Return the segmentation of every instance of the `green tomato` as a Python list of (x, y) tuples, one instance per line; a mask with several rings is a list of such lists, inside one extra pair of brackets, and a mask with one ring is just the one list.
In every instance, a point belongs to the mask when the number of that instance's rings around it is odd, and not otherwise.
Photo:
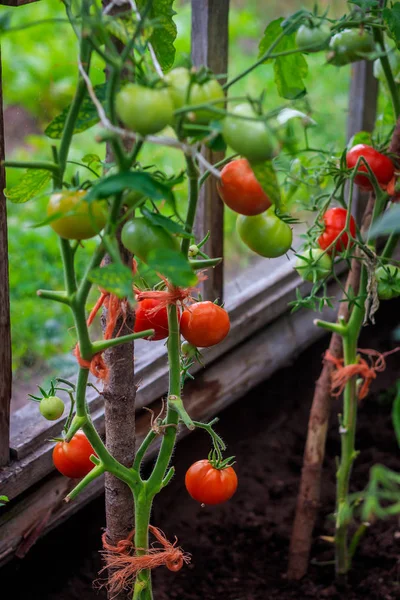
[(346, 65), (363, 59), (362, 54), (375, 51), (375, 44), (372, 35), (367, 30), (353, 29), (346, 29), (336, 34), (330, 39), (329, 50), (327, 58), (329, 63), (338, 66)]
[(393, 265), (385, 265), (378, 268), (375, 273), (377, 284), (377, 291), (379, 299), (384, 300), (392, 299), (392, 298), (400, 296), (400, 268)]
[(329, 26), (324, 24), (318, 27), (311, 27), (303, 23), (299, 28), (296, 34), (296, 43), (299, 49), (300, 49), (304, 52), (317, 52), (326, 48), (328, 44), (331, 34)]
[(134, 190), (126, 190), (123, 195), (122, 200), (123, 200), (123, 204), (130, 208), (138, 206), (141, 200), (145, 201), (146, 197), (142, 192), (141, 192)]
[(117, 114), (120, 119), (127, 128), (138, 133), (143, 136), (157, 133), (173, 122), (173, 104), (168, 91), (166, 88), (161, 89), (149, 88), (137, 84), (129, 83), (122, 88), (118, 93), (116, 97), (116, 108)]
[(150, 252), (156, 249), (166, 249), (179, 251), (180, 246), (178, 240), (161, 227), (153, 224), (146, 218), (139, 217), (132, 219), (125, 224), (122, 229), (121, 236), (122, 243), (127, 249), (146, 263)]
[(271, 158), (274, 150), (274, 145), (271, 137), (271, 133), (266, 124), (261, 121), (253, 121), (244, 119), (240, 117), (257, 117), (258, 115), (250, 104), (239, 104), (231, 110), (232, 115), (226, 117), (223, 122), (222, 133), (226, 143), (236, 152), (248, 159), (251, 162), (260, 162)]
[(63, 415), (64, 411), (64, 403), (59, 397), (55, 396), (51, 396), (42, 399), (39, 406), (39, 409), (42, 415), (48, 420), (53, 421), (59, 419)]
[[(212, 106), (218, 109), (223, 109), (225, 96), (221, 84), (215, 79), (211, 79), (203, 84), (193, 83), (188, 94), (190, 79), (190, 74), (188, 70), (182, 66), (171, 71), (165, 78), (169, 86), (169, 92), (176, 111), (184, 106), (194, 106), (207, 103), (211, 101), (221, 100), (221, 102), (215, 102)], [(218, 119), (222, 117), (209, 109), (199, 109), (193, 111), (195, 123), (206, 124), (211, 120)]]
[(82, 190), (75, 191), (69, 190), (56, 193), (51, 195), (47, 209), (47, 215), (50, 217), (59, 213), (60, 216), (49, 223), (53, 230), (61, 237), (66, 239), (79, 240), (88, 239), (98, 234), (103, 228), (107, 221), (107, 206), (105, 202), (100, 202), (96, 201), (89, 203), (84, 200), (86, 192)]
[(296, 262), (295, 269), (302, 278), (307, 281), (314, 282), (325, 278), (332, 271), (332, 261), (329, 255), (319, 248), (313, 248), (305, 251), (303, 253), (299, 254)]
[(283, 255), (288, 252), (292, 244), (292, 230), (289, 225), (276, 216), (274, 206), (272, 206), (265, 212), (255, 216), (249, 216), (239, 215), (236, 224), (238, 233), (243, 242), (252, 250), (256, 253), (267, 258), (275, 258)]

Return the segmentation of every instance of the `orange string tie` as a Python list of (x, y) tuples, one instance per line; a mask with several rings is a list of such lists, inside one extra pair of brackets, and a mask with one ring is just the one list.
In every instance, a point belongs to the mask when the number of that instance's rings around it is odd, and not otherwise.
[(377, 373), (385, 370), (386, 366), (386, 362), (385, 357), (400, 351), (400, 346), (392, 350), (384, 353), (380, 353), (372, 349), (358, 349), (357, 352), (365, 355), (369, 358), (369, 362), (358, 354), (356, 363), (344, 366), (344, 359), (333, 356), (328, 349), (324, 356), (324, 360), (332, 363), (336, 370), (332, 373), (331, 382), (331, 394), (336, 397), (342, 394), (347, 382), (357, 375), (364, 380), (358, 391), (358, 399), (362, 400), (368, 395), (371, 383), (377, 377)]
[[(100, 288), (100, 296), (90, 313), (87, 320), (88, 327), (90, 327), (100, 309), (104, 306), (107, 310), (106, 321), (106, 325), (103, 338), (107, 340), (112, 338), (117, 325), (118, 320), (122, 317), (122, 322), (120, 328), (115, 337), (119, 336), (120, 332), (126, 323), (129, 305), (126, 299), (121, 300), (115, 295)], [(74, 353), (80, 366), (89, 369), (94, 376), (99, 379), (106, 380), (108, 376), (108, 369), (104, 360), (102, 352), (95, 354), (90, 361), (82, 359), (80, 352), (79, 343), (74, 348)], [(132, 271), (134, 275), (137, 271), (137, 263), (135, 259), (132, 259)]]
[[(160, 566), (165, 566), (172, 571), (179, 571), (185, 562), (187, 565), (190, 561), (190, 554), (184, 553), (181, 548), (176, 546), (177, 541), (176, 537), (174, 543), (169, 542), (161, 530), (153, 526), (149, 525), (149, 530), (153, 535), (161, 546), (156, 547), (152, 544), (150, 549), (135, 548), (133, 542), (134, 531), (130, 533), (127, 539), (119, 541), (115, 547), (107, 542), (106, 533), (102, 534), (103, 549), (102, 553), (106, 564), (100, 573), (108, 569), (108, 580), (105, 584), (112, 596), (117, 595), (122, 591), (132, 587), (134, 579), (140, 571), (147, 569), (153, 569)], [(138, 550), (145, 553), (140, 555), (134, 553)]]
[[(145, 299), (155, 299), (159, 301), (158, 305), (146, 312), (151, 316), (157, 313), (158, 311), (171, 305), (175, 305), (179, 303), (184, 304), (189, 304), (194, 302), (192, 294), (197, 288), (193, 287), (183, 288), (172, 284), (162, 275), (158, 274), (163, 281), (167, 289), (165, 290), (144, 290), (134, 287), (134, 291), (138, 302)], [(199, 283), (207, 279), (207, 276), (202, 273), (198, 273), (198, 283)]]

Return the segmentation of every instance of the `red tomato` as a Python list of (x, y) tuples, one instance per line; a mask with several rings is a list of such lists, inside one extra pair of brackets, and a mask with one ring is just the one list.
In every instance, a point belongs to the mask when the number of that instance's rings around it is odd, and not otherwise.
[[(370, 146), (365, 144), (359, 144), (348, 150), (346, 157), (346, 163), (348, 168), (354, 168), (356, 165), (358, 160), (361, 156), (364, 157), (377, 180), (380, 186), (386, 186), (394, 176), (394, 166), (391, 160), (387, 156), (380, 153)], [(354, 180), (357, 185), (366, 190), (372, 190), (373, 188), (372, 182), (366, 177), (362, 175), (357, 175)], [(368, 172), (366, 165), (362, 163), (359, 166), (358, 171)]]
[(150, 329), (155, 329), (155, 334), (151, 337), (142, 338), (152, 341), (160, 340), (167, 338), (169, 334), (168, 323), (168, 317), (167, 308), (163, 307), (158, 310), (154, 310), (159, 306), (160, 301), (156, 299), (146, 299), (139, 301), (136, 307), (135, 318), (134, 332), (137, 333)]
[(222, 469), (218, 469), (213, 466), (207, 458), (194, 463), (188, 470), (185, 477), (185, 483), (187, 490), (192, 498), (203, 504), (212, 505), (216, 505), (224, 502), (230, 499), (234, 494), (238, 485), (237, 475), (232, 467), (226, 467)]
[[(330, 246), (336, 238), (338, 238), (335, 245), (331, 248), (329, 252), (333, 252), (334, 249), (339, 252), (344, 251), (347, 247), (349, 239), (348, 235), (345, 231), (340, 235), (345, 226), (347, 217), (347, 210), (341, 207), (336, 207), (328, 210), (323, 217), (325, 228), (323, 232), (318, 239), (319, 246), (324, 250)], [(356, 232), (356, 224), (352, 215), (350, 221), (350, 231), (352, 236), (354, 237)]]
[(94, 450), (83, 431), (78, 431), (73, 437), (70, 442), (58, 442), (54, 448), (53, 453), (53, 461), (54, 465), (59, 472), (67, 477), (74, 478), (81, 478), (88, 474), (95, 466), (89, 459), (91, 455), (95, 454)]
[(218, 191), (221, 198), (227, 206), (236, 212), (243, 215), (250, 216), (258, 215), (266, 210), (271, 206), (271, 202), (253, 173), (249, 163), (246, 159), (238, 159), (230, 162), (221, 170), (221, 182), (217, 184)]
[(180, 328), (182, 336), (189, 342), (197, 347), (209, 347), (219, 343), (225, 338), (230, 329), (230, 323), (229, 316), (226, 310), (215, 304), (209, 301), (204, 301), (193, 304), (183, 312), (180, 323)]

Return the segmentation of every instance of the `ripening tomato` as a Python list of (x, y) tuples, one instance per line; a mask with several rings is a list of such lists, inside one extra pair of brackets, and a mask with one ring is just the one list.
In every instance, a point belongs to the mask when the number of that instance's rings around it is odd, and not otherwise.
[(383, 266), (379, 266), (375, 273), (377, 284), (377, 291), (379, 299), (384, 300), (391, 299), (400, 296), (400, 268), (393, 265), (387, 265)]
[(135, 319), (134, 332), (137, 333), (150, 329), (154, 329), (155, 333), (152, 337), (148, 337), (142, 338), (152, 341), (160, 340), (167, 338), (169, 334), (168, 323), (168, 314), (166, 306), (159, 308), (160, 300), (147, 298), (138, 302), (135, 311)]
[(95, 465), (91, 462), (89, 457), (95, 453), (89, 441), (83, 431), (78, 431), (73, 437), (70, 442), (58, 442), (54, 448), (53, 453), (53, 461), (54, 465), (59, 472), (67, 477), (74, 478), (81, 478), (88, 474), (93, 469)]
[(314, 282), (325, 278), (332, 271), (332, 261), (329, 255), (319, 248), (311, 248), (298, 255), (295, 268), (299, 275), (306, 281)]
[(250, 104), (240, 104), (231, 109), (230, 114), (224, 119), (222, 127), (222, 134), (226, 143), (236, 152), (246, 158), (251, 162), (260, 162), (269, 159), (273, 156), (274, 149), (274, 145), (271, 132), (264, 122), (259, 120), (251, 120), (245, 117), (258, 118), (259, 116)]
[(292, 242), (292, 230), (289, 225), (276, 216), (275, 211), (275, 207), (271, 206), (266, 212), (255, 216), (245, 216), (239, 215), (237, 219), (237, 230), (240, 237), (245, 244), (254, 252), (266, 258), (275, 258), (283, 255), (290, 249)]
[(221, 182), (217, 184), (218, 191), (221, 198), (227, 206), (236, 212), (243, 215), (252, 216), (262, 213), (271, 206), (271, 202), (259, 183), (246, 159), (236, 159), (225, 165), (221, 172)]
[(299, 28), (296, 34), (296, 43), (299, 49), (300, 49), (304, 52), (317, 52), (327, 47), (331, 34), (329, 26), (325, 24), (318, 26), (311, 26), (307, 24), (302, 24)]
[[(364, 144), (358, 144), (350, 149), (347, 153), (346, 158), (346, 163), (348, 168), (351, 169), (355, 167), (360, 157), (363, 157), (369, 166), (380, 186), (385, 186), (390, 182), (394, 175), (394, 165), (390, 158), (380, 153), (371, 146)], [(366, 176), (360, 175), (356, 175), (354, 182), (363, 189), (368, 190), (372, 190), (373, 188), (372, 182)], [(358, 166), (358, 171), (368, 172), (366, 165), (362, 162)]]
[[(325, 227), (323, 232), (319, 237), (317, 241), (322, 250), (326, 250), (334, 241), (337, 238), (335, 245), (328, 251), (331, 253), (336, 249), (337, 253), (346, 249), (349, 242), (349, 237), (347, 232), (343, 232), (346, 222), (348, 211), (341, 207), (335, 207), (326, 211), (323, 217), (324, 225)], [(350, 232), (352, 237), (354, 237), (356, 233), (356, 224), (352, 215), (350, 218)], [(349, 247), (353, 244), (352, 240)]]
[(230, 323), (229, 316), (226, 310), (219, 306), (209, 301), (204, 301), (193, 304), (182, 313), (180, 324), (180, 330), (183, 337), (189, 342), (197, 347), (209, 347), (219, 343), (226, 337), (230, 329)]
[(48, 397), (44, 397), (40, 402), (39, 408), (40, 412), (46, 419), (51, 421), (59, 419), (63, 415), (64, 411), (64, 404), (61, 398), (54, 396), (50, 396)]
[(149, 255), (152, 250), (160, 249), (179, 250), (179, 243), (176, 237), (169, 234), (165, 229), (160, 226), (154, 225), (146, 218), (138, 217), (130, 220), (124, 224), (121, 233), (121, 239), (123, 244), (127, 249), (146, 263)]
[[(189, 91), (190, 77), (190, 73), (185, 67), (179, 67), (174, 69), (166, 75), (165, 79), (169, 86), (168, 88), (175, 110), (182, 108), (184, 105), (189, 107), (212, 102), (213, 107), (220, 110), (224, 108), (224, 92), (221, 85), (217, 80), (212, 78), (202, 84), (193, 83)], [(200, 124), (205, 124), (212, 120), (222, 118), (218, 113), (206, 108), (193, 110), (194, 121)], [(221, 100), (220, 103), (215, 101)]]
[(238, 484), (237, 476), (233, 468), (229, 466), (221, 469), (215, 468), (207, 458), (194, 463), (188, 470), (185, 477), (185, 485), (188, 492), (193, 499), (203, 504), (210, 505), (215, 505), (220, 504), (230, 499), (236, 491)]
[(51, 195), (47, 209), (47, 215), (50, 217), (54, 215), (61, 215), (49, 223), (53, 230), (61, 237), (66, 239), (77, 240), (88, 239), (98, 234), (104, 227), (107, 221), (107, 208), (105, 202), (94, 201), (89, 203), (84, 200), (86, 193), (84, 190), (73, 191), (69, 190), (65, 190)]
[(338, 66), (346, 65), (363, 59), (363, 54), (372, 52), (376, 49), (373, 37), (369, 31), (365, 29), (344, 29), (331, 38), (329, 46), (329, 51), (327, 57), (329, 63)]
[(119, 118), (127, 128), (138, 133), (143, 136), (156, 133), (163, 129), (168, 125), (172, 124), (174, 107), (168, 91), (166, 88), (159, 89), (155, 88), (150, 88), (140, 85), (132, 83), (127, 83), (118, 93), (116, 97), (116, 111)]

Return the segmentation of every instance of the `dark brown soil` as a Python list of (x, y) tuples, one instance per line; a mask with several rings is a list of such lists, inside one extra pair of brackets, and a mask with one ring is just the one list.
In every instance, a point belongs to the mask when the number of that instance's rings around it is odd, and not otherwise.
[[(399, 522), (395, 519), (375, 524), (364, 539), (355, 558), (347, 589), (338, 591), (333, 583), (333, 567), (312, 565), (307, 577), (301, 583), (290, 583), (285, 578), (288, 546), (301, 465), (309, 406), (315, 380), (319, 372), (325, 341), (305, 353), (292, 365), (282, 370), (222, 414), (218, 429), (236, 457), (240, 486), (234, 498), (222, 507), (202, 508), (187, 495), (183, 484), (185, 471), (192, 462), (207, 455), (210, 445), (205, 433), (194, 433), (180, 444), (174, 460), (177, 475), (156, 501), (152, 522), (163, 529), (169, 539), (179, 537), (179, 544), (192, 555), (192, 563), (175, 575), (162, 567), (154, 572), (155, 600), (281, 600), (310, 598), (392, 600), (400, 597)], [(103, 517), (103, 499), (99, 499), (37, 544), (23, 561), (15, 561), (0, 572), (2, 588), (14, 590), (7, 598), (19, 600), (99, 600), (105, 598), (105, 593), (93, 590), (92, 582), (101, 566), (98, 553)], [(354, 469), (352, 490), (361, 490), (367, 482), (370, 467), (377, 462), (400, 471), (400, 458), (390, 419), (390, 394), (387, 390), (396, 380), (400, 365), (400, 353), (388, 358), (388, 368), (375, 383), (373, 393), (360, 409), (357, 446), (361, 452)], [(335, 458), (339, 449), (336, 405), (329, 434), (321, 511), (315, 534), (312, 558), (319, 561), (331, 561), (333, 556), (329, 543), (320, 540), (319, 535), (332, 535), (335, 485)], [(361, 345), (383, 351), (393, 347), (389, 334), (391, 327), (378, 327), (368, 331)]]

